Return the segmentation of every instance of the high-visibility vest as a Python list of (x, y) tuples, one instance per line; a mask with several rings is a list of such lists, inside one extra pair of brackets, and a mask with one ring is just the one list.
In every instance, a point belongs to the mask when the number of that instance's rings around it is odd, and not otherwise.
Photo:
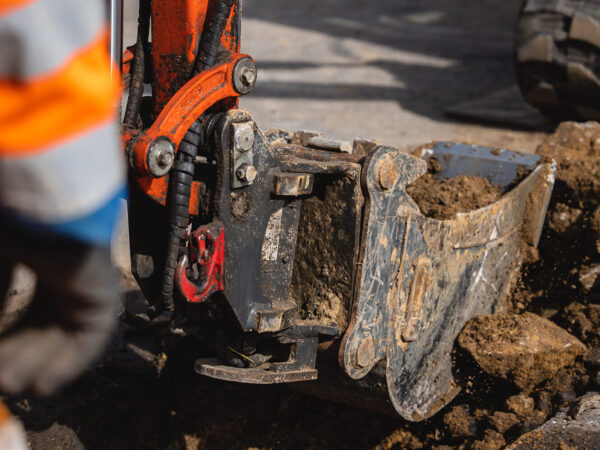
[(117, 197), (125, 187), (125, 162), (118, 143), (118, 127), (116, 105), (119, 94), (118, 82), (111, 79), (105, 4), (103, 0), (0, 0), (0, 221), (15, 220), (85, 240), (105, 242), (118, 207)]

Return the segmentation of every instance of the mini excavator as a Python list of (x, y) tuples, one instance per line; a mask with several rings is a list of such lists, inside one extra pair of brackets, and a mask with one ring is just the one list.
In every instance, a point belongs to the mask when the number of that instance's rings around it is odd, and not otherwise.
[[(130, 172), (129, 222), (132, 271), (151, 307), (143, 317), (150, 322), (168, 314), (171, 333), (199, 336), (210, 344), (211, 353), (198, 358), (194, 368), (199, 375), (232, 382), (261, 384), (292, 383), (304, 391), (358, 405), (387, 406), (409, 421), (426, 420), (445, 405), (462, 389), (452, 370), (452, 354), (455, 338), (471, 317), (504, 309), (527, 248), (537, 245), (554, 181), (555, 165), (535, 155), (444, 141), (422, 147), (416, 156), (367, 138), (342, 143), (311, 131), (263, 130), (249, 112), (238, 109), (238, 98), (251, 93), (259, 76), (253, 57), (240, 52), (241, 0), (140, 0), (137, 41), (121, 55), (124, 87), (130, 90), (123, 113), (122, 141)], [(490, 205), (443, 221), (424, 216), (406, 191), (406, 186), (424, 174), (430, 161), (436, 160), (436, 177), (449, 178), (464, 175), (484, 177), (503, 191), (500, 199)], [(119, 1), (112, 1), (114, 49), (121, 54)]]

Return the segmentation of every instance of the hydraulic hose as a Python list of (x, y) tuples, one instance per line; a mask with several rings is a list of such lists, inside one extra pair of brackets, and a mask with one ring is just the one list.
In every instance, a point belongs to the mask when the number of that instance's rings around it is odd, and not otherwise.
[(214, 8), (208, 16), (205, 25), (201, 42), (198, 50), (194, 67), (194, 76), (212, 67), (216, 64), (221, 44), (221, 38), (228, 20), (235, 0), (219, 0), (215, 3)]
[[(182, 252), (186, 230), (190, 223), (189, 210), (189, 205), (195, 165), (194, 162), (197, 155), (202, 133), (202, 118), (199, 118), (189, 129), (179, 146), (176, 160), (171, 170), (167, 195), (168, 227), (168, 236), (161, 293), (164, 308), (173, 312), (174, 306), (174, 280), (177, 264)], [(205, 23), (203, 34), (198, 50), (193, 73), (195, 75), (214, 66), (217, 61), (222, 36), (235, 0), (218, 0)]]
[(144, 89), (145, 67), (145, 53), (148, 46), (148, 42), (151, 10), (151, 0), (140, 0), (139, 5), (138, 26), (136, 43), (133, 61), (131, 71), (131, 79), (128, 99), (124, 115), (123, 121), (124, 127), (132, 129), (137, 128), (137, 121), (140, 109)]
[(202, 132), (202, 121), (200, 119), (193, 123), (181, 142), (173, 167), (170, 172), (166, 204), (169, 221), (168, 228), (168, 238), (166, 250), (161, 295), (164, 307), (168, 310), (174, 310), (173, 299), (174, 276), (187, 229), (190, 220), (189, 211), (190, 196), (195, 166), (194, 162), (197, 154)]

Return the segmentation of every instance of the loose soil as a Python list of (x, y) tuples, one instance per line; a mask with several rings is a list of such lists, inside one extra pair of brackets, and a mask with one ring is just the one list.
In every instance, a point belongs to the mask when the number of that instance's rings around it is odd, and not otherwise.
[(462, 175), (454, 178), (444, 179), (436, 177), (436, 172), (440, 169), (433, 156), (428, 163), (428, 172), (406, 187), (406, 191), (417, 204), (420, 210), (425, 216), (441, 220), (454, 219), (457, 213), (468, 212), (484, 207), (498, 200), (502, 194), (499, 188), (490, 183), (487, 179)]
[[(354, 214), (358, 214), (355, 208), (360, 208), (352, 194), (353, 190), (359, 188), (350, 178), (341, 177), (332, 183), (324, 183), (318, 180), (314, 188), (315, 196), (303, 201), (300, 215), (294, 265), (290, 290), (290, 296), (298, 306), (302, 320), (314, 320), (325, 325), (337, 324), (343, 329), (347, 324), (352, 288), (352, 273), (357, 245)], [(331, 241), (339, 242), (333, 247)]]
[[(464, 389), (448, 406), (430, 420), (414, 424), (393, 417), (353, 408), (297, 393), (284, 386), (258, 386), (223, 383), (196, 376), (192, 370), (193, 358), (198, 356), (195, 342), (174, 340), (167, 336), (158, 336), (123, 325), (121, 333), (103, 364), (66, 391), (61, 397), (42, 401), (27, 397), (11, 399), (10, 406), (26, 423), (33, 448), (85, 448), (89, 449), (162, 448), (171, 449), (222, 448), (452, 448), (497, 449), (513, 442), (525, 433), (534, 430), (563, 407), (568, 407), (577, 397), (591, 390), (600, 390), (600, 307), (598, 303), (600, 283), (596, 276), (600, 273), (600, 125), (565, 123), (538, 148), (538, 153), (556, 159), (559, 168), (554, 192), (538, 252), (532, 252), (533, 260), (524, 265), (521, 279), (512, 300), (512, 313), (530, 312), (551, 321), (576, 337), (586, 346), (587, 354), (579, 356), (569, 354), (552, 369), (552, 377), (542, 376), (520, 385), (485, 370), (459, 347), (454, 351), (455, 371)], [(130, 291), (127, 302), (135, 298), (138, 291)], [(586, 442), (588, 448), (597, 447), (597, 442)], [(474, 203), (467, 210), (484, 204)], [(551, 442), (560, 448), (556, 437)]]

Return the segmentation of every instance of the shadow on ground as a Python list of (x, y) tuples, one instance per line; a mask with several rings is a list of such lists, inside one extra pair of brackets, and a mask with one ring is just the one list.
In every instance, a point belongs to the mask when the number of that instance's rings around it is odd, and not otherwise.
[[(284, 99), (353, 100), (371, 100), (397, 101), (403, 109), (440, 121), (450, 121), (442, 112), (445, 107), (514, 85), (512, 57), (513, 47), (512, 37), (520, 5), (520, 1), (470, 0), (451, 1), (437, 0), (413, 1), (381, 0), (376, 1), (342, 0), (283, 2), (277, 0), (253, 0), (244, 7), (244, 18), (270, 22), (285, 26), (279, 40), (294, 39), (294, 33), (288, 29), (310, 30), (336, 39), (316, 41), (312, 47), (324, 47), (313, 59), (311, 48), (301, 47), (294, 41), (274, 58), (264, 57), (259, 48), (257, 61), (259, 69), (266, 72), (316, 70), (332, 74), (326, 81), (304, 82), (296, 76), (279, 82), (275, 76), (259, 84), (252, 96)], [(380, 85), (370, 79), (368, 83), (341, 82), (335, 78), (342, 72), (374, 67), (391, 74), (399, 87)], [(379, 56), (386, 50), (370, 55), (368, 48), (357, 48), (356, 40), (389, 49), (389, 58)], [(327, 61), (328, 53), (335, 60)], [(252, 54), (254, 48), (244, 48)]]

